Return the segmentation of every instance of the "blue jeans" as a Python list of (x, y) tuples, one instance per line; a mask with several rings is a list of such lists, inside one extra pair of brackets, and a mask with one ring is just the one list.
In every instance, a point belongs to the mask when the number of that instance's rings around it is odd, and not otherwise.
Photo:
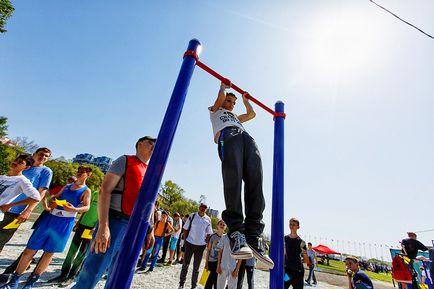
[[(154, 255), (149, 270), (152, 272), (155, 267), (158, 257), (158, 255), (164, 240), (164, 237), (155, 237), (154, 250)], [(148, 261), (151, 254), (148, 251), (145, 256), (144, 260), (141, 266), (142, 268), (146, 268), (147, 264)]]
[(312, 265), (310, 265), (309, 268), (309, 275), (307, 280), (305, 281), (310, 284), (310, 283), (312, 279), (315, 284), (317, 283), (317, 282), (314, 272), (315, 267)]
[(109, 213), (110, 246), (105, 253), (96, 254), (95, 252), (91, 252), (89, 247), (84, 264), (76, 280), (76, 284), (71, 288), (76, 289), (90, 289), (94, 288), (101, 278), (104, 273), (108, 270), (108, 275), (110, 275), (112, 267), (120, 247), (122, 241), (125, 235), (129, 220)]

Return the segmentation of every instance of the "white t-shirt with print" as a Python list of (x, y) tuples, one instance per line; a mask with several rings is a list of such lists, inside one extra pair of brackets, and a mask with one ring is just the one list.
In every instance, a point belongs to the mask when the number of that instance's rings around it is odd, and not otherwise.
[(18, 176), (12, 176), (0, 175), (0, 205), (8, 204), (12, 202), (18, 196), (23, 192), (26, 196), (38, 201), (40, 201), (40, 196), (39, 192), (35, 189), (31, 183), (26, 177), (22, 175)]
[(235, 126), (240, 128), (244, 130), (244, 128), (242, 124), (238, 118), (237, 115), (228, 110), (223, 108), (219, 108), (216, 112), (212, 112), (209, 107), (210, 115), (210, 117), (212, 125), (213, 131), (213, 136), (215, 137), (217, 133), (226, 127)]

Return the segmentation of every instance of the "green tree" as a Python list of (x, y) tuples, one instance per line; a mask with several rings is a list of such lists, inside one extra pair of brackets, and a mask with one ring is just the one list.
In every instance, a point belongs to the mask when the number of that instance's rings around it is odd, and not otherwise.
[(37, 150), (39, 146), (32, 140), (31, 140), (27, 137), (16, 137), (13, 141), (21, 148), (23, 149), (23, 152), (30, 154), (32, 154)]
[(170, 180), (169, 180), (164, 183), (159, 193), (161, 206), (164, 208), (168, 208), (172, 207), (173, 204), (183, 199), (183, 195), (184, 191), (180, 186)]
[(8, 31), (5, 29), (7, 19), (11, 16), (14, 10), (14, 8), (10, 1), (11, 0), (0, 0), (0, 33), (3, 33)]
[(101, 185), (104, 178), (104, 174), (99, 167), (98, 167), (94, 165), (85, 165), (91, 167), (92, 167), (93, 171), (92, 170), (92, 175), (88, 178), (87, 182), (86, 182), (89, 188), (93, 191), (99, 191), (99, 189)]
[(8, 129), (7, 122), (7, 118), (2, 116), (0, 116), (0, 138), (5, 137), (7, 134), (7, 127)]
[[(51, 183), (51, 187), (60, 186), (64, 186), (67, 182), (68, 178), (71, 176), (75, 176), (78, 168), (79, 164), (75, 163), (71, 163), (55, 159), (56, 160), (51, 160), (46, 163), (46, 166), (50, 168), (53, 172), (53, 178)], [(93, 169), (91, 177), (86, 182), (89, 188), (93, 191), (98, 190), (102, 182), (104, 175), (100, 168), (89, 164), (84, 165), (90, 167)]]
[(173, 203), (172, 204), (169, 208), (165, 208), (171, 212), (177, 212), (181, 214), (191, 214), (192, 212), (196, 212), (198, 208), (198, 203), (192, 200), (184, 198), (181, 199)]
[(10, 163), (22, 152), (15, 147), (11, 147), (6, 145), (0, 144), (0, 173), (1, 175), (6, 174), (9, 168)]
[[(0, 174), (6, 174), (9, 168), (10, 163), (15, 159), (17, 155), (23, 152), (23, 150), (21, 147), (17, 146), (12, 147), (7, 145), (4, 145), (0, 143)], [(7, 136), (7, 129), (8, 127), (7, 122), (7, 118), (2, 116), (0, 116), (0, 138)]]

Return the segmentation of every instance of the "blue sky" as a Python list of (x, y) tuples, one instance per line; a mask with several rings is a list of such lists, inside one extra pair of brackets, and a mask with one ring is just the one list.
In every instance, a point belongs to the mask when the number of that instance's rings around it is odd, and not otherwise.
[[(331, 240), (396, 245), (408, 230), (433, 229), (432, 212), (434, 181), (434, 94), (434, 70), (433, 41), (365, 0), (299, 1), (192, 1), (130, 1), (123, 3), (116, 1), (14, 1), (16, 10), (7, 25), (8, 33), (0, 35), (0, 85), (1, 115), (8, 117), (10, 137), (26, 136), (40, 145), (51, 147), (55, 156), (71, 157), (83, 152), (114, 157), (133, 152), (133, 143), (142, 135), (157, 135), (189, 40), (197, 37), (203, 44), (202, 61), (271, 107), (278, 99), (284, 102), (287, 115), (285, 123), (285, 221), (294, 215), (300, 219), (302, 235)], [(224, 207), (219, 161), (213, 141), (207, 108), (215, 99), (219, 82), (197, 68), (192, 80), (163, 180), (171, 179), (185, 189), (187, 196), (197, 200), (203, 193), (211, 206), (221, 211)], [(256, 107), (257, 117), (245, 127), (257, 141), (263, 158), (265, 195), (268, 203), (265, 213), (266, 231), (270, 231), (273, 123), (269, 114)], [(430, 33), (434, 34), (434, 2), (426, 0), (403, 1), (381, 0), (381, 4)], [(419, 235), (425, 243), (434, 238), (434, 232)], [(235, 112), (242, 113), (243, 108), (240, 102)]]

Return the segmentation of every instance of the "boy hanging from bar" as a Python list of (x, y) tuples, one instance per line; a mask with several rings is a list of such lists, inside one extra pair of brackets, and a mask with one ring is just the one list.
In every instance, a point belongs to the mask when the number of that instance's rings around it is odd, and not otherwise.
[[(210, 115), (213, 131), (214, 140), (218, 145), (218, 152), (222, 165), (222, 171), (226, 209), (221, 214), (228, 227), (228, 235), (230, 240), (232, 255), (235, 259), (250, 259), (254, 255), (264, 268), (272, 269), (274, 265), (273, 261), (266, 255), (261, 236), (265, 225), (262, 220), (265, 203), (262, 187), (262, 166), (260, 154), (254, 139), (247, 133), (242, 124), (254, 118), (256, 114), (249, 102), (247, 91), (241, 96), (247, 113), (236, 116), (232, 111), (236, 103), (237, 97), (231, 92), (224, 92), (231, 86), (230, 81), (227, 80), (221, 83), (217, 98), (213, 106), (209, 107)], [(244, 203), (245, 217), (243, 213), (243, 207), (241, 197), (242, 182), (244, 181)]]

